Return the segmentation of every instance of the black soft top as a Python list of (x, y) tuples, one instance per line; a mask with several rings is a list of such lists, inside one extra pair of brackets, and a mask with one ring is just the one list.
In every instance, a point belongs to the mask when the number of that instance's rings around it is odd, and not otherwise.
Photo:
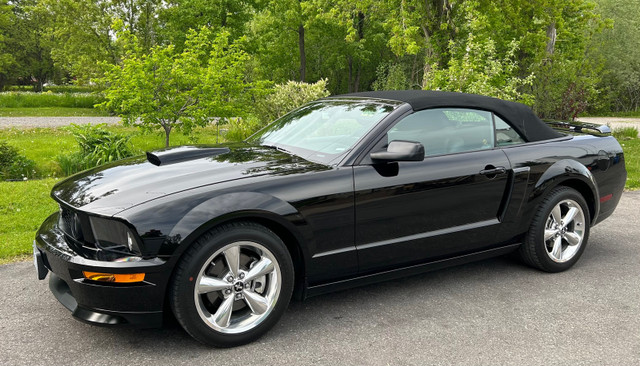
[(452, 107), (457, 108), (475, 108), (489, 111), (494, 113), (509, 123), (528, 141), (540, 141), (564, 136), (548, 126), (538, 118), (528, 106), (522, 104), (479, 95), (462, 93), (420, 90), (400, 90), (398, 91), (376, 91), (353, 93), (335, 97), (362, 97), (405, 102), (409, 104), (414, 111), (432, 108)]

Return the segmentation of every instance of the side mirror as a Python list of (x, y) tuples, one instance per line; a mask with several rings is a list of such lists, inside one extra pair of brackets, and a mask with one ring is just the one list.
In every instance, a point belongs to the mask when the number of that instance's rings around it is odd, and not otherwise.
[(398, 161), (423, 161), (425, 154), (424, 146), (418, 142), (397, 140), (393, 140), (389, 144), (386, 151), (382, 151), (374, 152), (370, 154), (371, 159), (375, 161), (391, 162)]

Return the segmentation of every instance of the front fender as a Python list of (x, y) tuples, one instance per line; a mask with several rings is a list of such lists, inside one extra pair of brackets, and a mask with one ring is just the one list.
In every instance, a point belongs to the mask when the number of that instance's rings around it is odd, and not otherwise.
[(245, 217), (256, 217), (273, 221), (288, 229), (298, 240), (302, 240), (302, 235), (291, 222), (304, 225), (304, 218), (292, 205), (276, 197), (264, 193), (254, 192), (233, 192), (214, 197), (197, 205), (180, 220), (170, 232), (169, 236), (184, 238), (180, 245), (189, 244), (215, 226), (230, 220)]

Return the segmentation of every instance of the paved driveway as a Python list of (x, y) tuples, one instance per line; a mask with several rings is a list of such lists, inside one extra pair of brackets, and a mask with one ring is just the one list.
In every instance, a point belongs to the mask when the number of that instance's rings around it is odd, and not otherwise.
[(36, 281), (31, 262), (0, 266), (0, 365), (375, 365), (416, 365), (439, 364), (492, 365), (640, 365), (640, 255), (638, 238), (640, 234), (640, 192), (625, 193), (614, 216), (593, 229), (589, 245), (580, 262), (572, 270), (558, 274), (546, 274), (530, 269), (504, 257), (310, 299), (303, 303), (292, 304), (280, 323), (262, 339), (250, 345), (233, 349), (209, 349), (195, 342), (175, 325), (156, 330), (107, 329), (87, 325), (74, 320), (49, 292), (45, 281)]

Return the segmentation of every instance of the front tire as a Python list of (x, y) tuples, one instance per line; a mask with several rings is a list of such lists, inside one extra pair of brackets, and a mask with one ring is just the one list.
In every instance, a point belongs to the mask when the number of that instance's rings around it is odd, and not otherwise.
[(568, 269), (576, 263), (585, 249), (588, 240), (590, 228), (590, 218), (587, 203), (580, 193), (570, 187), (560, 186), (553, 189), (548, 196), (544, 198), (537, 210), (523, 244), (520, 248), (519, 253), (524, 262), (534, 267), (547, 272), (560, 272)]
[(170, 303), (177, 320), (190, 335), (202, 343), (219, 347), (232, 347), (252, 342), (273, 327), (287, 308), (293, 290), (294, 270), (290, 255), (281, 239), (274, 233), (265, 227), (251, 222), (239, 222), (223, 225), (207, 233), (189, 248), (178, 264), (170, 289)]

